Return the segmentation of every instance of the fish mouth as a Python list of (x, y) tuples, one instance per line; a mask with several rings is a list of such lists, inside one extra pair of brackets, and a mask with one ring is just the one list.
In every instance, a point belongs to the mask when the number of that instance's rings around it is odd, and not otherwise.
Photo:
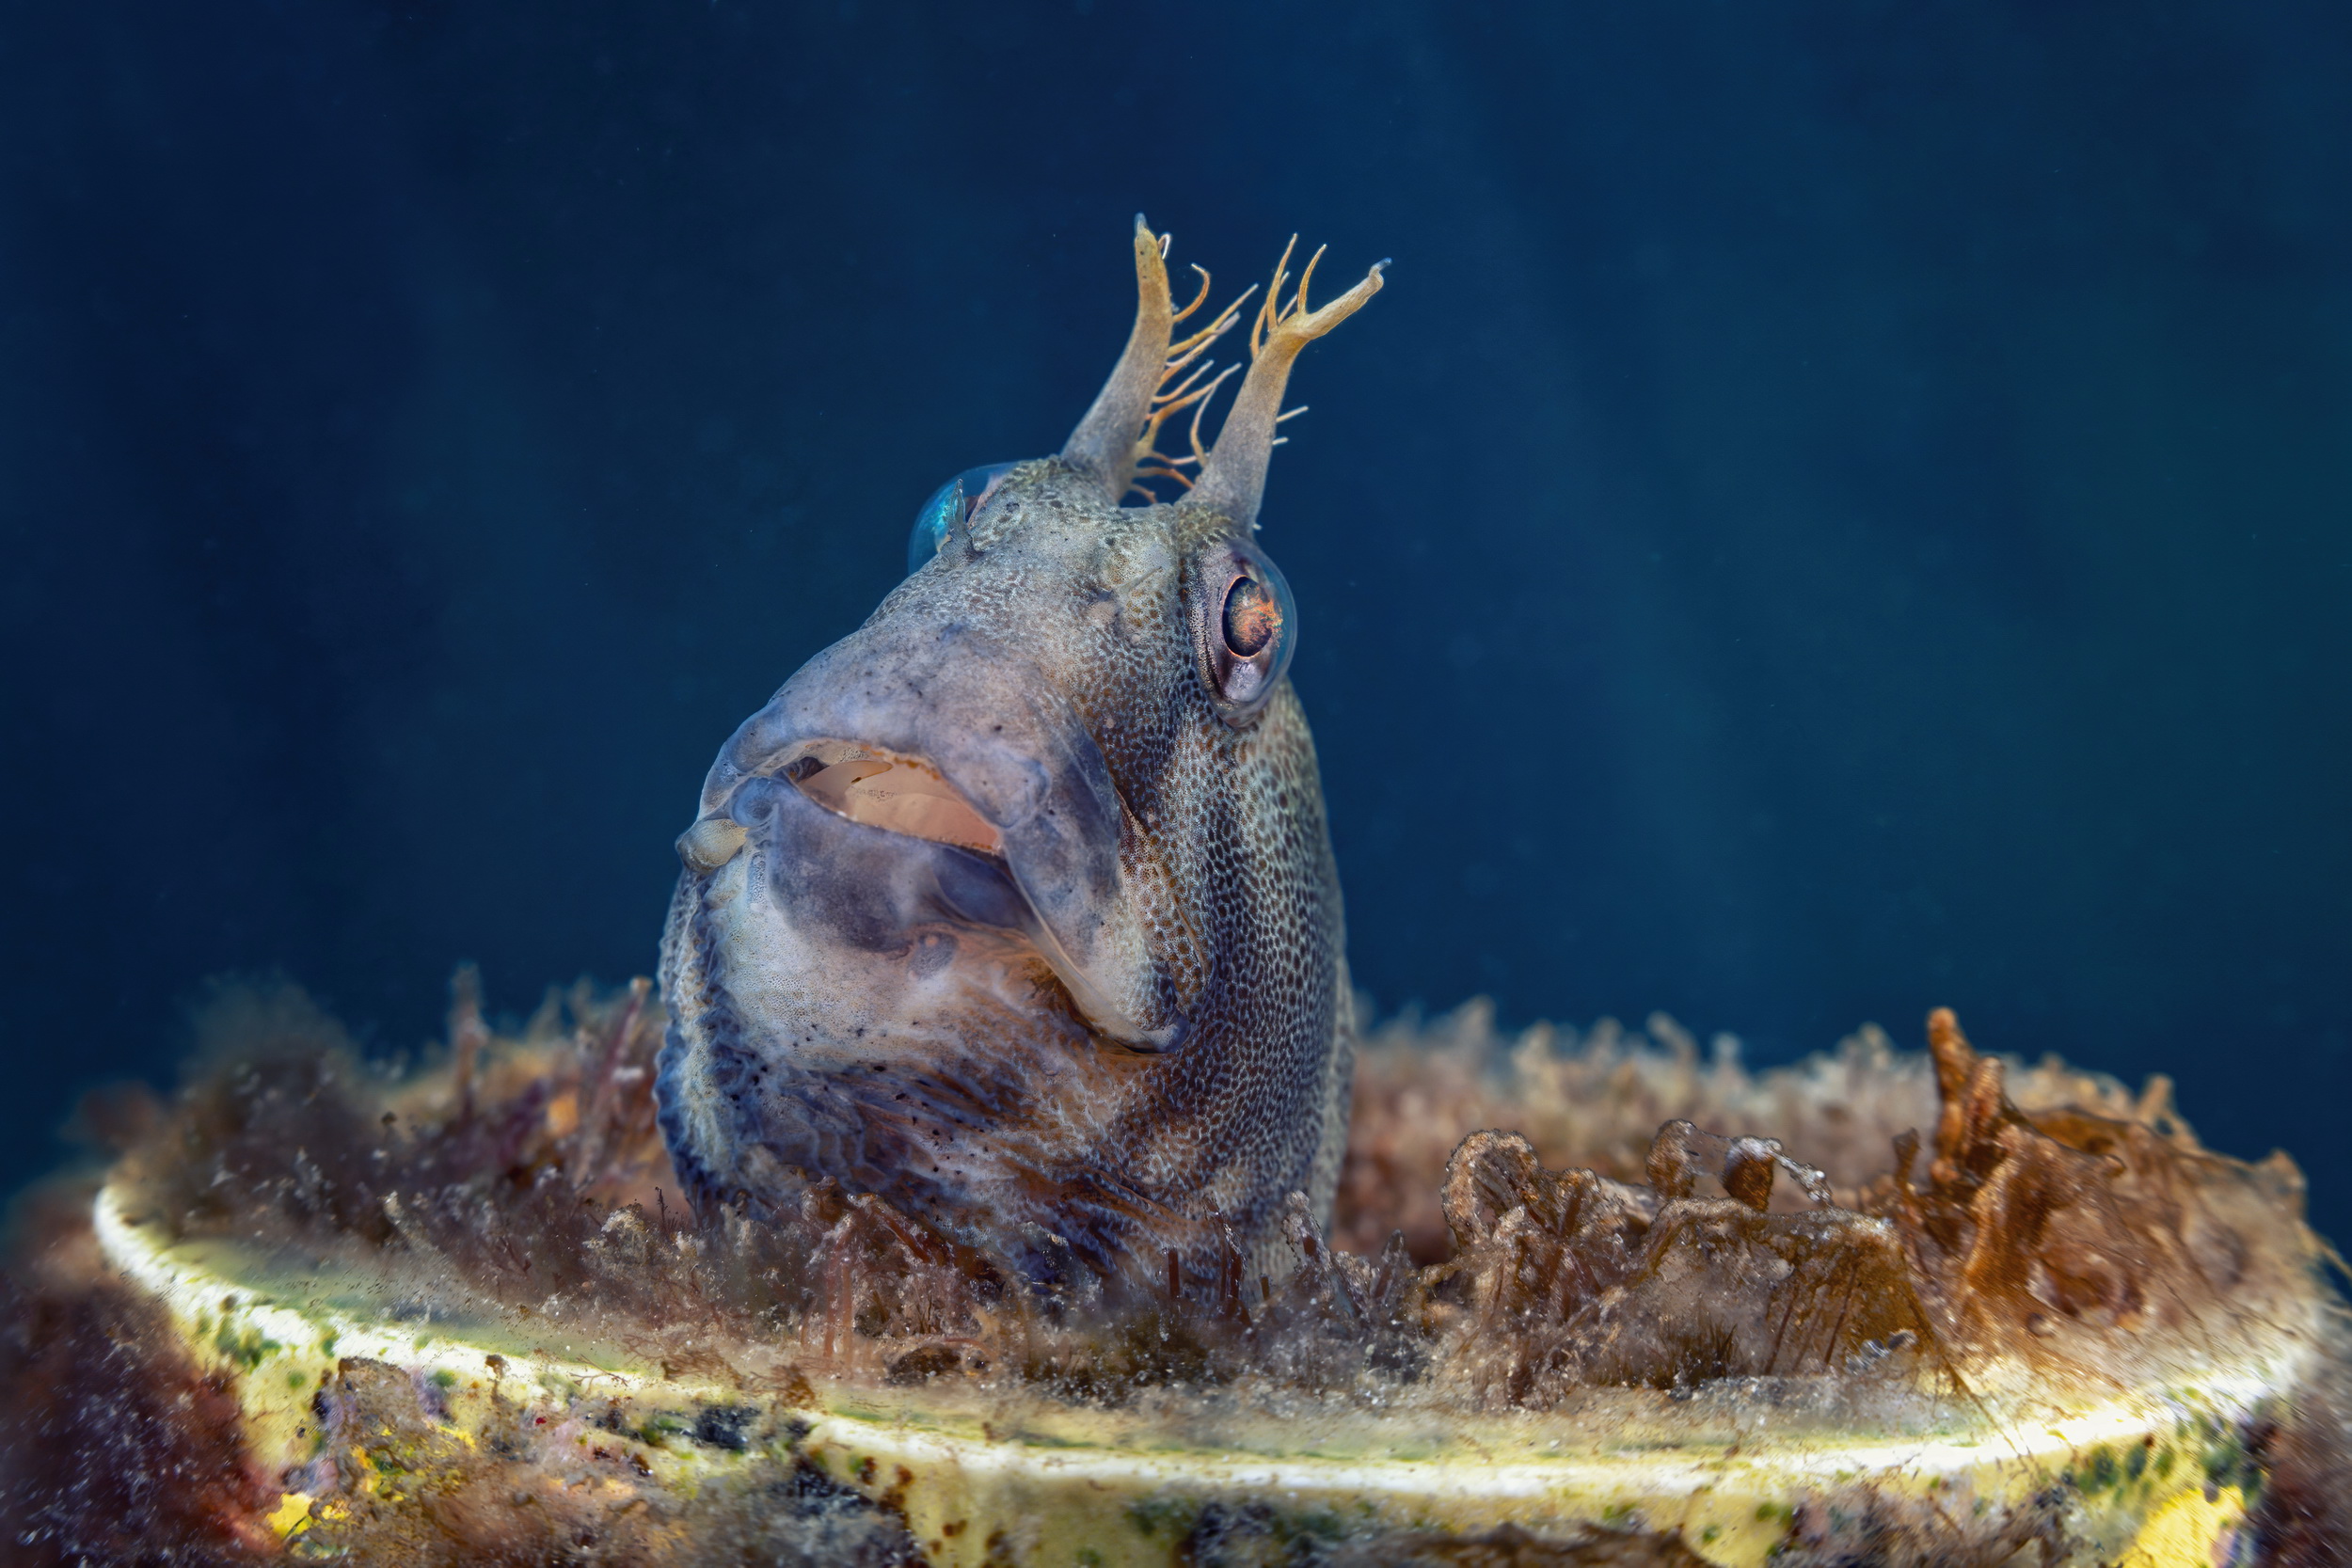
[[(727, 816), (707, 820), (680, 843), (691, 864), (699, 860), (693, 840), (712, 821), (728, 824), (716, 860), (753, 836), (766, 840), (780, 896), (805, 916), (873, 946), (898, 946), (926, 920), (1013, 932), (1025, 940), (1057, 977), (1074, 1007), (1100, 1036), (1128, 1048), (1153, 1053), (1177, 1047), (1190, 1032), (1181, 1014), (1150, 1027), (1121, 1006), (1048, 914), (1056, 906), (1049, 880), (1044, 891), (1023, 853), (1035, 835), (1034, 806), (1023, 801), (1023, 821), (1002, 828), (930, 757), (866, 741), (815, 736), (787, 742), (757, 775), (743, 782), (727, 809), (761, 825), (748, 832)], [(787, 826), (799, 814), (778, 811), (774, 795), (784, 784), (821, 821), (846, 822), (887, 835), (863, 849), (833, 835)], [(916, 855), (888, 847), (893, 845), (939, 847)]]
[(854, 741), (811, 738), (795, 745), (777, 772), (818, 805), (848, 820), (1004, 860), (1005, 837), (928, 759)]
[(762, 974), (785, 947), (807, 956), (829, 944), (886, 955), (923, 940), (922, 928), (962, 925), (1018, 933), (1042, 957), (1096, 1037), (1136, 1052), (1172, 1052), (1189, 1038), (1191, 1002), (1134, 897), (1124, 859), (1130, 814), (1104, 752), (1076, 706), (1023, 652), (960, 622), (864, 629), (815, 657), (729, 739), (704, 783), (701, 817), (678, 846), (690, 871), (706, 877), (750, 844), (757, 847), (763, 899), (800, 935), (747, 942), (740, 956)]

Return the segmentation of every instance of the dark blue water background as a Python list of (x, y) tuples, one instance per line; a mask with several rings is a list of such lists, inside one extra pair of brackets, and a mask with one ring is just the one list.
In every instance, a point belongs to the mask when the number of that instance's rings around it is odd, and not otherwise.
[(1507, 1021), (1669, 1012), (1783, 1060), (1873, 1019), (1914, 1044), (1927, 1006), (1950, 1003), (1983, 1046), (2177, 1078), (2187, 1115), (2225, 1149), (2300, 1155), (2324, 1225), (2352, 1231), (2343, 1119), (2352, 1078), (2352, 12), (2338, 4), (974, 5), (156, 3), (9, 7), (0, 17), (0, 861), (7, 869), (5, 1180), (48, 1165), (72, 1093), (105, 1075), (168, 1075), (206, 975), (282, 969), (389, 1051), (435, 1033), (453, 962), (478, 959), (498, 1008), (527, 1011), (548, 981), (648, 971), (683, 826), (717, 743), (811, 652), (854, 626), (897, 577), (914, 508), (955, 470), (1057, 447), (1116, 356), (1132, 309), (1125, 227), (1139, 207), (1231, 286), (1260, 275), (1292, 230), (1331, 245), (1330, 281), (1393, 255), (1391, 290), (1304, 362), (1263, 523), (1302, 605), (1297, 681), (1319, 730), (1360, 980), (1390, 1006), (1491, 992)]

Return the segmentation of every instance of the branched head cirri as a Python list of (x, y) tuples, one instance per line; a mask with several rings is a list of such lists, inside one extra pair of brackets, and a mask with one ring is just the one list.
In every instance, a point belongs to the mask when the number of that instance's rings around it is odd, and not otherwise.
[[(1287, 299), (1284, 268), (1250, 323), (1248, 370), (1213, 451), (1200, 445), (1209, 345), (1236, 320), (1239, 302), (1175, 341), (1208, 293), (1174, 309), (1160, 238), (1136, 220), (1137, 321), (1117, 369), (1059, 455), (960, 475), (917, 519), (910, 575), (857, 632), (817, 656), (728, 740), (707, 779), (663, 944), (662, 982), (672, 1019), (657, 1081), (661, 1124), (680, 1177), (704, 1201), (783, 1201), (803, 1180), (831, 1177), (1036, 1274), (1160, 1280), (1168, 1268), (1265, 1252), (1291, 1192), (1327, 1214), (1346, 1132), (1352, 1038), (1341, 908), (1311, 739), (1285, 672), (1297, 633), (1288, 588), (1252, 536), (1288, 372), (1295, 354), (1377, 292), (1380, 268), (1321, 309), (1306, 307), (1312, 261)], [(1191, 453), (1161, 453), (1162, 426), (1189, 407)], [(1153, 482), (1183, 487), (1172, 504), (1152, 495)]]

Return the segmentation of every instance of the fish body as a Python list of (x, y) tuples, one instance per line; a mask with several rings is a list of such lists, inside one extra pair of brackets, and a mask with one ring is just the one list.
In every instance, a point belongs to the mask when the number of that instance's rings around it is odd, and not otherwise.
[[(663, 943), (661, 975), (671, 1020), (656, 1082), (662, 1129), (681, 1180), (701, 1202), (781, 1202), (810, 1180), (832, 1178), (1037, 1275), (1162, 1281), (1169, 1267), (1201, 1280), (1229, 1248), (1267, 1262), (1278, 1212), (1294, 1191), (1327, 1214), (1345, 1138), (1353, 1038), (1342, 904), (1310, 729), (1285, 672), (1296, 631), (1286, 585), (1253, 536), (1272, 411), (1237, 436), (1255, 373), (1194, 488), (1177, 502), (1126, 505), (1172, 356), (1160, 241), (1137, 224), (1141, 309), (1121, 368), (1062, 453), (975, 476), (971, 495), (951, 485), (923, 562), (856, 632), (815, 657), (729, 739), (707, 778)], [(1303, 288), (1297, 312), (1262, 322), (1256, 363), (1289, 359), (1306, 335)]]

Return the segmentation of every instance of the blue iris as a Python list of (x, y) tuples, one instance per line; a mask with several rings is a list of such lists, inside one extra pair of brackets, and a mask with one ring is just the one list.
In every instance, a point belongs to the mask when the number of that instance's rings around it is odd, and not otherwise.
[(954, 529), (966, 520), (1014, 465), (1006, 463), (970, 468), (957, 475), (932, 495), (917, 515), (908, 544), (908, 570), (911, 576), (934, 557)]

